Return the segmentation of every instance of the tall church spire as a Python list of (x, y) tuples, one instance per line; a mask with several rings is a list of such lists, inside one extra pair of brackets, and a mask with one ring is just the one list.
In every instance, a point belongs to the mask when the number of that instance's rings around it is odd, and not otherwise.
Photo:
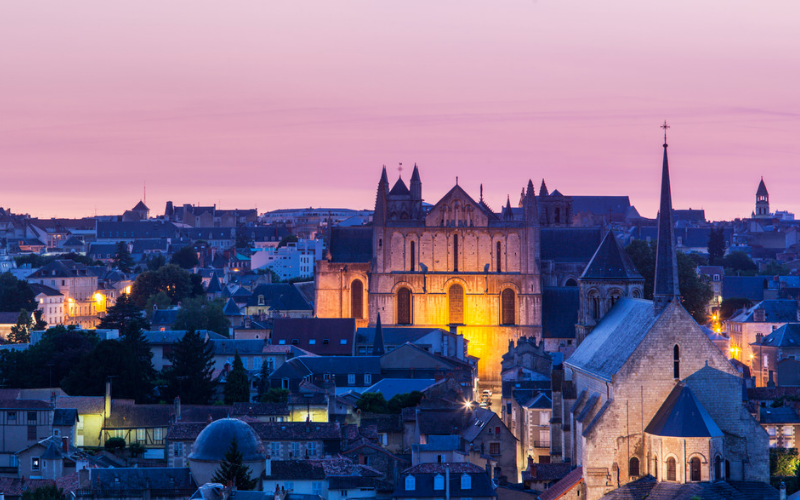
[(382, 224), (386, 221), (387, 215), (387, 195), (389, 191), (389, 183), (385, 165), (383, 168), (377, 191), (375, 209), (373, 219), (376, 224)]
[(667, 151), (666, 130), (669, 126), (665, 123), (661, 127), (665, 129), (664, 152), (663, 158), (660, 203), (658, 219), (658, 224), (654, 294), (654, 309), (659, 313), (670, 302), (674, 300), (680, 301), (677, 260), (674, 232), (669, 172)]
[(382, 328), (380, 313), (378, 313), (377, 319), (374, 339), (373, 344), (373, 355), (377, 356), (381, 356), (385, 354), (385, 349)]

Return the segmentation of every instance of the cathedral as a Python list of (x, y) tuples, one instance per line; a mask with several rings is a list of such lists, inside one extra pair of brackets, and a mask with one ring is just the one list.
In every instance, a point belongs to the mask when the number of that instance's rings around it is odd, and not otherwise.
[[(738, 372), (681, 305), (666, 144), (665, 138), (657, 240), (654, 300), (642, 300), (642, 279), (611, 232), (588, 264), (580, 279), (581, 297), (578, 332), (580, 343), (573, 354), (553, 370), (553, 418), (551, 426), (551, 458), (556, 461), (569, 461), (579, 466), (586, 499), (596, 500), (616, 489), (647, 487), (656, 492), (688, 483), (727, 481), (767, 482), (769, 478), (768, 436), (742, 402), (743, 380)], [(595, 298), (604, 291), (612, 293), (613, 300), (602, 303)]]

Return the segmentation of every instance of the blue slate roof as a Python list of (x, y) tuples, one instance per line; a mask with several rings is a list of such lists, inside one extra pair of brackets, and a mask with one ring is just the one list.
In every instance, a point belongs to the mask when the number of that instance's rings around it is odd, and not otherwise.
[(660, 436), (679, 437), (685, 438), (696, 437), (722, 437), (723, 433), (702, 405), (696, 398), (688, 386), (680, 382), (674, 388), (645, 430), (647, 433)]
[(771, 332), (770, 334), (762, 338), (760, 342), (756, 342), (750, 345), (757, 345), (773, 347), (796, 348), (800, 348), (800, 323), (788, 323)]
[(177, 238), (179, 234), (178, 228), (172, 222), (158, 221), (135, 221), (137, 222), (97, 221), (97, 238), (102, 239), (113, 239), (118, 238), (122, 240), (146, 238)]
[(92, 489), (105, 491), (107, 495), (111, 495), (111, 491), (116, 490), (121, 493), (144, 490), (157, 490), (192, 489), (196, 488), (196, 484), (192, 478), (189, 468), (163, 468), (136, 467), (126, 468), (90, 469)]
[(572, 196), (573, 206), (573, 213), (582, 213), (587, 212), (599, 215), (606, 215), (611, 214), (624, 215), (630, 206), (629, 196)]
[(352, 263), (365, 263), (370, 262), (372, 258), (373, 240), (373, 227), (357, 227), (333, 227), (330, 232), (330, 236), (328, 246), (331, 256), (331, 262)]
[[(399, 327), (388, 327), (382, 326), (383, 341), (385, 345), (401, 345), (407, 342), (413, 343), (432, 332), (439, 330), (439, 328), (431, 327), (424, 328), (420, 327), (411, 327), (407, 328)], [(372, 345), (374, 342), (376, 327), (363, 327), (357, 329), (356, 336), (356, 343)]]
[(540, 234), (540, 251), (542, 260), (552, 260), (558, 262), (577, 262), (588, 263), (601, 243), (602, 235), (600, 228), (542, 228)]
[(223, 309), (224, 315), (229, 316), (243, 316), (243, 314), (239, 308), (233, 300), (233, 299), (229, 298)]
[(763, 276), (724, 276), (722, 289), (723, 299), (738, 298), (746, 298), (755, 301), (759, 301), (763, 300), (764, 291), (767, 287), (767, 277)]
[[(247, 305), (255, 307), (262, 305), (271, 309), (284, 311), (289, 310), (311, 310), (313, 309), (293, 284), (278, 283), (276, 284), (263, 284), (256, 287), (248, 299)], [(259, 302), (263, 296), (263, 305)], [(239, 290), (233, 294), (236, 296)]]
[(261, 354), (265, 344), (265, 340), (235, 339), (226, 339), (222, 340), (214, 339), (211, 341), (215, 355), (233, 355), (238, 352), (241, 355)]
[(629, 280), (644, 281), (644, 279), (637, 270), (628, 254), (620, 245), (613, 231), (609, 231), (598, 248), (580, 278), (587, 280), (598, 279)]
[(579, 287), (543, 287), (542, 292), (542, 338), (561, 338), (570, 339), (575, 338), (575, 326), (578, 319), (579, 299)]
[(405, 379), (385, 378), (363, 391), (366, 392), (378, 392), (382, 394), (387, 401), (398, 394), (409, 393), (415, 391), (423, 391), (435, 383), (435, 379)]
[(179, 309), (157, 309), (159, 310), (154, 310), (150, 321), (152, 325), (161, 325), (170, 326), (175, 323), (176, 319)]
[(770, 323), (780, 323), (797, 322), (797, 315), (798, 305), (796, 300), (776, 299), (774, 300), (764, 300), (747, 309), (733, 317), (730, 321), (739, 322), (755, 322), (755, 311), (758, 309), (764, 309), (765, 313), (764, 321)]

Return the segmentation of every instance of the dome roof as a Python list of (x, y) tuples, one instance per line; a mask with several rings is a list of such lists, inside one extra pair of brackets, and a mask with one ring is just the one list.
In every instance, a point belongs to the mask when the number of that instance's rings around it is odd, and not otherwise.
[(210, 461), (216, 461), (221, 462), (229, 448), (232, 441), (236, 438), (238, 448), (243, 457), (244, 462), (262, 461), (266, 456), (261, 441), (251, 426), (241, 420), (230, 418), (226, 418), (212, 422), (200, 433), (195, 441), (192, 452), (189, 456), (189, 460)]

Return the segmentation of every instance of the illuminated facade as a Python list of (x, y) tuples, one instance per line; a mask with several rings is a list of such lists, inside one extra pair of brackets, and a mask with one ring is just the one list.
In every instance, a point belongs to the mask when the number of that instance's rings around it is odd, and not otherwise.
[(540, 222), (536, 197), (530, 180), (523, 197), (521, 209), (512, 209), (509, 203), (500, 213), (493, 212), (481, 198), (477, 202), (459, 186), (455, 186), (428, 211), (423, 208), (420, 174), (415, 166), (408, 188), (401, 178), (390, 188), (385, 168), (379, 183), (372, 229), (347, 243), (332, 238), (327, 258), (316, 265), (316, 312), (318, 317), (354, 317), (359, 327), (376, 323), (379, 313), (384, 326), (401, 326), (455, 328), (469, 341), (469, 354), (480, 358), (479, 374), (482, 381), (500, 381), (501, 357), (512, 338), (541, 336), (541, 278), (539, 268), (539, 244)]

